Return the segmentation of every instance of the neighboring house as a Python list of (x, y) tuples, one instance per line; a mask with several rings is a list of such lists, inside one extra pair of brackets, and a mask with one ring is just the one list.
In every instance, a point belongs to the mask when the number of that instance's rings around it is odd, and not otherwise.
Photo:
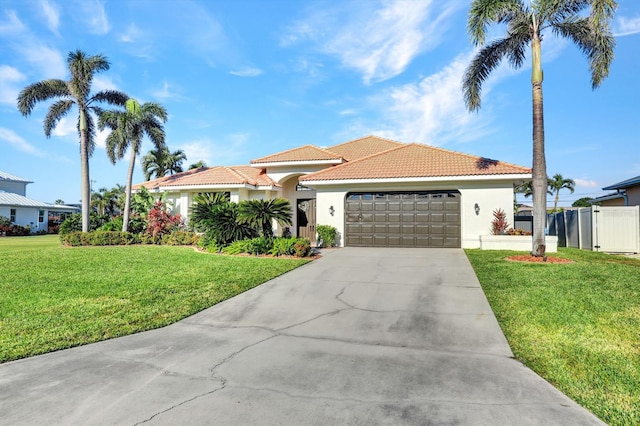
[(489, 234), (493, 211), (500, 208), (508, 213), (513, 224), (513, 183), (532, 178), (530, 168), (420, 144), (406, 144), (373, 135), (325, 148), (307, 145), (253, 160), (250, 165), (229, 167), (225, 166), (196, 169), (135, 185), (134, 189), (144, 186), (152, 192), (167, 192), (167, 200), (173, 202), (174, 210), (187, 218), (194, 195), (204, 192), (227, 192), (233, 202), (254, 199), (287, 198), (296, 209), (291, 234), (310, 238), (314, 242), (316, 223), (337, 227), (340, 246), (443, 247), (475, 248), (480, 246), (479, 236)]
[(595, 204), (597, 203), (602, 206), (631, 206), (640, 205), (640, 176), (635, 177), (603, 188), (602, 189), (606, 191), (617, 191), (614, 193), (608, 194), (591, 200), (591, 203)]
[(31, 181), (0, 171), (0, 216), (8, 218), (14, 224), (26, 227), (29, 226), (32, 233), (46, 231), (48, 230), (49, 220), (50, 213), (58, 216), (62, 213), (69, 213), (76, 212), (78, 209), (72, 206), (56, 205), (46, 203), (31, 199), (26, 197), (26, 187)]

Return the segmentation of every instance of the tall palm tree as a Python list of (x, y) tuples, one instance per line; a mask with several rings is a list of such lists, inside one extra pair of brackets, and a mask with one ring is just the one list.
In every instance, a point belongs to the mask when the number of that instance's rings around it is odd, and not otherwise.
[[(539, 0), (528, 2), (521, 0), (473, 0), (468, 19), (468, 30), (475, 45), (482, 47), (468, 67), (463, 78), (463, 89), (466, 106), (471, 112), (480, 109), (481, 86), (505, 57), (514, 68), (519, 68), (523, 65), (527, 48), (531, 48), (532, 68), (533, 134), (533, 213), (534, 217), (532, 255), (545, 256), (546, 189), (547, 185), (546, 162), (544, 150), (544, 134), (542, 89), (543, 75), (541, 63), (541, 46), (543, 32), (549, 29), (554, 35), (571, 39), (589, 59), (592, 88), (597, 88), (609, 73), (609, 67), (614, 55), (615, 41), (608, 27), (617, 6), (616, 0)], [(485, 44), (486, 28), (492, 24), (507, 24), (507, 35)]]
[(101, 131), (107, 126), (111, 131), (106, 140), (107, 155), (114, 165), (117, 159), (122, 159), (127, 149), (131, 150), (125, 192), (125, 200), (122, 232), (128, 231), (128, 227), (131, 201), (131, 190), (135, 161), (142, 145), (142, 140), (145, 134), (149, 137), (159, 151), (165, 147), (165, 134), (163, 126), (167, 119), (167, 110), (159, 104), (147, 102), (141, 105), (134, 99), (127, 99), (125, 111), (104, 111), (99, 118), (98, 125)]
[(19, 111), (25, 116), (29, 116), (38, 102), (53, 99), (57, 99), (50, 107), (44, 121), (44, 133), (49, 138), (52, 131), (63, 117), (65, 117), (74, 105), (78, 108), (78, 118), (77, 125), (80, 142), (82, 226), (83, 232), (89, 232), (90, 190), (89, 158), (95, 149), (95, 126), (92, 113), (98, 116), (102, 111), (95, 103), (105, 103), (115, 105), (124, 105), (128, 96), (120, 91), (106, 90), (91, 95), (91, 85), (93, 78), (96, 73), (108, 70), (110, 65), (106, 58), (102, 55), (89, 56), (81, 50), (68, 53), (67, 62), (71, 78), (67, 81), (56, 79), (43, 80), (25, 87), (19, 94), (17, 101)]
[(571, 179), (566, 179), (560, 174), (555, 174), (552, 178), (548, 180), (548, 186), (550, 191), (555, 194), (553, 213), (557, 210), (557, 206), (559, 199), (559, 193), (561, 189), (568, 189), (572, 194), (575, 189), (575, 182)]
[(152, 176), (155, 178), (159, 178), (171, 174), (183, 172), (182, 163), (187, 158), (183, 150), (177, 150), (171, 153), (168, 148), (165, 147), (161, 149), (150, 150), (143, 158), (142, 165), (146, 181), (150, 180)]

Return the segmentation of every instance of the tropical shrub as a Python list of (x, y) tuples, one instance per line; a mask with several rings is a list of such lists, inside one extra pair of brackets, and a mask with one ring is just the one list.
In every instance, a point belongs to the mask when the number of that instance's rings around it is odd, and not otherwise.
[[(235, 255), (249, 252), (250, 239), (235, 241), (224, 247), (222, 247), (220, 251), (225, 254), (231, 255)], [(212, 249), (208, 251), (213, 251)]]
[(122, 228), (123, 219), (122, 216), (118, 216), (114, 217), (108, 222), (103, 225), (96, 230), (98, 231), (120, 231)]
[(506, 213), (501, 209), (497, 209), (493, 211), (493, 216), (494, 218), (491, 223), (491, 235), (504, 235), (509, 227), (509, 225), (506, 219)]
[[(69, 215), (65, 221), (60, 225), (59, 230), (59, 234), (63, 234), (78, 231), (82, 231), (82, 217), (81, 213), (74, 213), (76, 214)], [(90, 215), (89, 230), (94, 231), (99, 228), (110, 220), (110, 217), (107, 215), (102, 215), (95, 212), (91, 212)]]
[(103, 231), (87, 232), (75, 231), (68, 233), (60, 234), (60, 239), (62, 244), (68, 246), (94, 246), (117, 245), (127, 245), (140, 243), (140, 237), (137, 235), (129, 232), (113, 231)]
[(295, 245), (298, 239), (299, 238), (293, 237), (282, 237), (280, 238), (275, 238), (273, 241), (273, 245), (270, 251), (271, 255), (276, 256), (286, 256), (295, 254)]
[(280, 226), (288, 225), (292, 225), (292, 210), (289, 201), (283, 198), (276, 198), (269, 200), (250, 200), (242, 201), (239, 205), (238, 218), (241, 223), (248, 224), (256, 230), (260, 236), (271, 238), (273, 235), (272, 222), (275, 220)]
[(294, 255), (297, 257), (306, 257), (310, 255), (311, 253), (311, 247), (310, 242), (308, 239), (304, 238), (298, 238), (295, 244), (294, 245)]
[(174, 231), (168, 235), (164, 235), (162, 240), (163, 244), (170, 245), (195, 245), (198, 240), (198, 235), (193, 232), (189, 231), (182, 231)]
[(531, 231), (527, 231), (522, 229), (517, 229), (511, 228), (507, 230), (506, 235), (515, 235), (528, 236), (532, 235), (532, 232)]
[(141, 239), (148, 244), (162, 244), (164, 236), (181, 229), (183, 226), (180, 214), (172, 215), (167, 211), (166, 204), (162, 201), (157, 201), (147, 215), (147, 228), (144, 237)]
[(331, 247), (335, 246), (335, 242), (337, 235), (337, 230), (335, 227), (328, 225), (317, 225), (316, 229), (318, 236), (318, 245), (322, 247)]

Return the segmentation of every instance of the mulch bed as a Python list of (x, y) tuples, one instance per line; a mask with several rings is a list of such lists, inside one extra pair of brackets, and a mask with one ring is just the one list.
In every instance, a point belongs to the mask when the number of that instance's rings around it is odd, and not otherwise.
[(543, 257), (537, 257), (530, 255), (520, 255), (510, 256), (505, 259), (509, 261), (528, 263), (532, 263), (563, 264), (573, 263), (573, 261), (568, 259), (548, 256), (545, 263)]

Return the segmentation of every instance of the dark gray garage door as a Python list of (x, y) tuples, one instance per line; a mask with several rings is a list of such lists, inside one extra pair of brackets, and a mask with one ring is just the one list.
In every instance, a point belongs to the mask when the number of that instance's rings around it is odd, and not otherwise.
[(346, 199), (346, 246), (397, 247), (461, 247), (460, 204), (460, 194), (455, 191), (423, 191), (421, 192), (368, 192), (348, 193)]

